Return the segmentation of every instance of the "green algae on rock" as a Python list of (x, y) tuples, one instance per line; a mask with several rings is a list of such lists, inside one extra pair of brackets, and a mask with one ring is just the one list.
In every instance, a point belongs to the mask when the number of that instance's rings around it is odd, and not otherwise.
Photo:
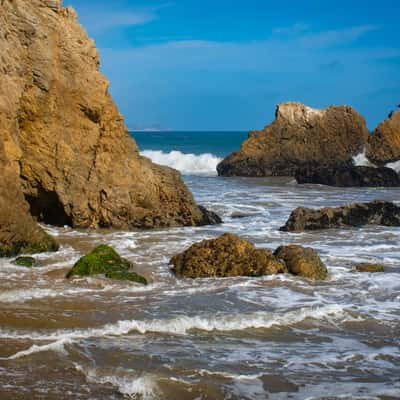
[(304, 247), (297, 245), (291, 245), (287, 246), (281, 246), (274, 252), (274, 256), (284, 261), (290, 273), (294, 275), (316, 280), (325, 280), (328, 274), (326, 266), (321, 260), (317, 252), (313, 249)]
[(354, 269), (356, 272), (365, 273), (373, 273), (384, 272), (385, 268), (383, 264), (375, 263), (360, 263), (354, 265)]
[(87, 276), (103, 274), (108, 278), (118, 280), (127, 280), (143, 284), (147, 284), (147, 280), (143, 277), (130, 270), (132, 265), (129, 261), (123, 258), (111, 247), (107, 245), (100, 245), (91, 252), (78, 260), (71, 270), (67, 273), (66, 277), (70, 278), (74, 276)]
[(22, 257), (18, 257), (14, 262), (16, 265), (25, 267), (30, 268), (32, 268), (36, 263), (36, 259), (32, 257), (26, 256), (20, 256)]

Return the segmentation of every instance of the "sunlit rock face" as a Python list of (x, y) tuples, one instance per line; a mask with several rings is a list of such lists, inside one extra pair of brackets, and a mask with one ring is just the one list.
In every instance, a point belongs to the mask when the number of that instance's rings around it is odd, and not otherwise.
[(323, 166), (338, 166), (351, 165), (353, 157), (362, 151), (369, 135), (364, 118), (352, 108), (347, 106), (333, 106), (322, 110), (314, 109), (300, 103), (288, 102), (277, 106), (275, 121), (261, 131), (251, 132), (248, 139), (244, 142), (238, 152), (233, 153), (221, 162), (218, 167), (218, 175), (231, 176), (294, 176), (300, 168), (315, 168)]
[(124, 121), (108, 92), (109, 82), (99, 71), (99, 56), (94, 43), (79, 24), (74, 10), (69, 7), (64, 9), (60, 0), (0, 0), (0, 134), (4, 143), (4, 154), (15, 177), (15, 185), (20, 187), (30, 205), (31, 212), (38, 220), (55, 225), (68, 225), (79, 227), (151, 228), (161, 226), (190, 225), (206, 224), (215, 220), (214, 216), (196, 205), (190, 193), (175, 170), (153, 164), (150, 160), (140, 156), (136, 144), (128, 134)]

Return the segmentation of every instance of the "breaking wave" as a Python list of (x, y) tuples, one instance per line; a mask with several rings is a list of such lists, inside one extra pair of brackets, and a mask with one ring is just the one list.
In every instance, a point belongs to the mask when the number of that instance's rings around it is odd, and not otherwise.
[(168, 153), (157, 150), (146, 150), (140, 153), (142, 155), (149, 158), (154, 162), (161, 165), (168, 166), (180, 171), (182, 174), (193, 175), (209, 175), (213, 176), (217, 174), (216, 169), (217, 166), (223, 159), (209, 153), (197, 155), (193, 154), (186, 154), (179, 151), (172, 151)]
[(80, 372), (85, 375), (87, 381), (91, 383), (100, 384), (110, 384), (117, 388), (118, 392), (125, 396), (134, 399), (140, 398), (144, 400), (148, 400), (157, 398), (158, 388), (154, 378), (150, 375), (145, 375), (139, 376), (112, 374), (102, 373), (101, 370), (97, 370), (94, 368), (86, 368), (75, 363), (75, 368)]
[(366, 156), (366, 149), (364, 148), (362, 152), (357, 155), (353, 157), (353, 162), (355, 166), (361, 166), (376, 167)]
[(400, 160), (398, 161), (386, 164), (386, 167), (390, 168), (394, 170), (398, 173), (400, 173)]
[[(357, 155), (353, 157), (353, 162), (355, 166), (367, 166), (376, 168), (377, 166), (370, 161), (366, 156), (366, 150), (365, 148), (362, 152)], [(384, 166), (386, 167), (394, 170), (398, 173), (400, 173), (400, 160), (397, 160), (399, 161), (388, 163)]]
[(42, 351), (54, 350), (59, 351), (63, 348), (64, 344), (69, 343), (74, 340), (111, 336), (122, 336), (134, 331), (144, 335), (149, 332), (173, 335), (186, 335), (195, 330), (210, 332), (217, 331), (225, 332), (252, 329), (265, 329), (277, 326), (287, 326), (299, 323), (309, 318), (313, 319), (330, 321), (339, 318), (345, 318), (347, 313), (344, 308), (338, 305), (304, 308), (280, 314), (276, 314), (268, 312), (257, 312), (249, 314), (232, 315), (179, 316), (171, 319), (149, 320), (125, 320), (95, 328), (70, 330), (62, 330), (45, 333), (34, 332), (30, 333), (21, 333), (13, 331), (0, 330), (0, 339), (27, 339), (34, 340), (55, 341), (55, 343), (40, 346), (34, 345), (30, 348), (15, 354), (7, 359), (14, 359)]

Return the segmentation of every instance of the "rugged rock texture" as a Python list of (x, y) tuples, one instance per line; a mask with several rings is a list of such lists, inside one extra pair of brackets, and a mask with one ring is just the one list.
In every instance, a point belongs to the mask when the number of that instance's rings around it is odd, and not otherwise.
[(397, 111), (390, 114), (389, 118), (382, 122), (378, 126), (370, 137), (369, 137), (366, 156), (369, 160), (378, 165), (382, 165), (400, 160), (400, 111)]
[(362, 263), (354, 265), (354, 270), (358, 272), (367, 273), (373, 273), (384, 272), (385, 268), (383, 264), (365, 263)]
[(132, 264), (128, 261), (120, 256), (114, 249), (106, 245), (100, 245), (91, 252), (80, 259), (76, 263), (68, 273), (66, 277), (70, 278), (74, 276), (78, 276), (82, 277), (103, 274), (108, 278), (116, 280), (126, 280), (147, 285), (147, 280), (143, 277), (132, 271)]
[(149, 228), (163, 226), (208, 224), (219, 220), (211, 213), (207, 213), (196, 205), (177, 171), (156, 165), (149, 160), (140, 156), (135, 142), (130, 138), (122, 118), (108, 92), (108, 81), (99, 72), (99, 57), (93, 42), (78, 23), (73, 8), (62, 8), (61, 0), (0, 0), (0, 135), (5, 143), (5, 154), (14, 173), (14, 179), (21, 178), (23, 192), (30, 205), (31, 212), (36, 218), (49, 224), (82, 227)]
[(324, 166), (352, 166), (352, 157), (361, 152), (369, 135), (364, 118), (350, 107), (344, 106), (334, 106), (321, 110), (313, 109), (302, 104), (289, 102), (278, 105), (274, 122), (262, 130), (250, 133), (249, 137), (242, 145), (240, 151), (233, 153), (221, 162), (217, 167), (219, 175), (230, 176), (294, 176), (298, 170), (302, 168), (313, 169)]
[(291, 245), (287, 246), (281, 246), (273, 253), (277, 258), (284, 261), (290, 273), (297, 276), (300, 276), (316, 280), (322, 280), (326, 278), (328, 273), (326, 267), (315, 250), (311, 248), (307, 248), (296, 245)]
[(37, 225), (28, 212), (29, 206), (25, 201), (20, 186), (18, 177), (11, 163), (6, 157), (4, 146), (4, 138), (11, 140), (7, 133), (0, 130), (0, 257), (9, 257), (14, 256), (20, 253), (36, 253), (44, 251), (54, 251), (58, 249), (58, 244)]
[(390, 202), (377, 200), (369, 203), (357, 203), (341, 207), (333, 208), (312, 209), (306, 208), (298, 208), (292, 212), (286, 224), (280, 229), (283, 231), (297, 231), (316, 230), (333, 228), (352, 227), (359, 227), (368, 224), (390, 226), (400, 226), (400, 207)]
[(348, 167), (328, 168), (304, 169), (297, 171), (295, 178), (299, 184), (307, 184), (307, 183), (341, 187), (396, 187), (400, 186), (400, 176), (392, 169), (383, 167), (377, 168), (365, 166), (352, 166)]
[(248, 276), (257, 276), (268, 275), (287, 272), (285, 265), (276, 259), (269, 250), (257, 249), (250, 243), (233, 234), (225, 234), (215, 239), (202, 241), (193, 245), (184, 252), (173, 257), (170, 262), (174, 266), (173, 271), (179, 276), (190, 278), (221, 277)]

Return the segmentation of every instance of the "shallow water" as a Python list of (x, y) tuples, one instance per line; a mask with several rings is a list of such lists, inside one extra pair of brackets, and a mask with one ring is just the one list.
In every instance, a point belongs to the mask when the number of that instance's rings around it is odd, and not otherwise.
[[(43, 266), (30, 270), (12, 265), (11, 260), (0, 260), (0, 399), (206, 399), (211, 399), (400, 398), (400, 306), (400, 265), (399, 228), (373, 227), (305, 233), (284, 233), (277, 229), (284, 224), (292, 209), (298, 206), (335, 206), (351, 202), (378, 199), (399, 201), (400, 189), (341, 189), (318, 186), (299, 186), (289, 179), (256, 179), (186, 176), (185, 180), (199, 202), (223, 216), (224, 225), (196, 228), (177, 228), (146, 232), (82, 232), (64, 228), (45, 227), (63, 243), (60, 253), (37, 256)], [(178, 280), (170, 273), (169, 258), (196, 241), (216, 236), (224, 232), (236, 233), (264, 248), (273, 249), (282, 244), (297, 243), (316, 248), (328, 266), (329, 280), (319, 283), (283, 275), (273, 277), (193, 280)], [(137, 270), (152, 281), (148, 288), (99, 278), (65, 280), (65, 273), (81, 255), (99, 243), (108, 243), (137, 265)], [(381, 261), (387, 265), (387, 272), (380, 274), (358, 274), (351, 271), (352, 262)]]

